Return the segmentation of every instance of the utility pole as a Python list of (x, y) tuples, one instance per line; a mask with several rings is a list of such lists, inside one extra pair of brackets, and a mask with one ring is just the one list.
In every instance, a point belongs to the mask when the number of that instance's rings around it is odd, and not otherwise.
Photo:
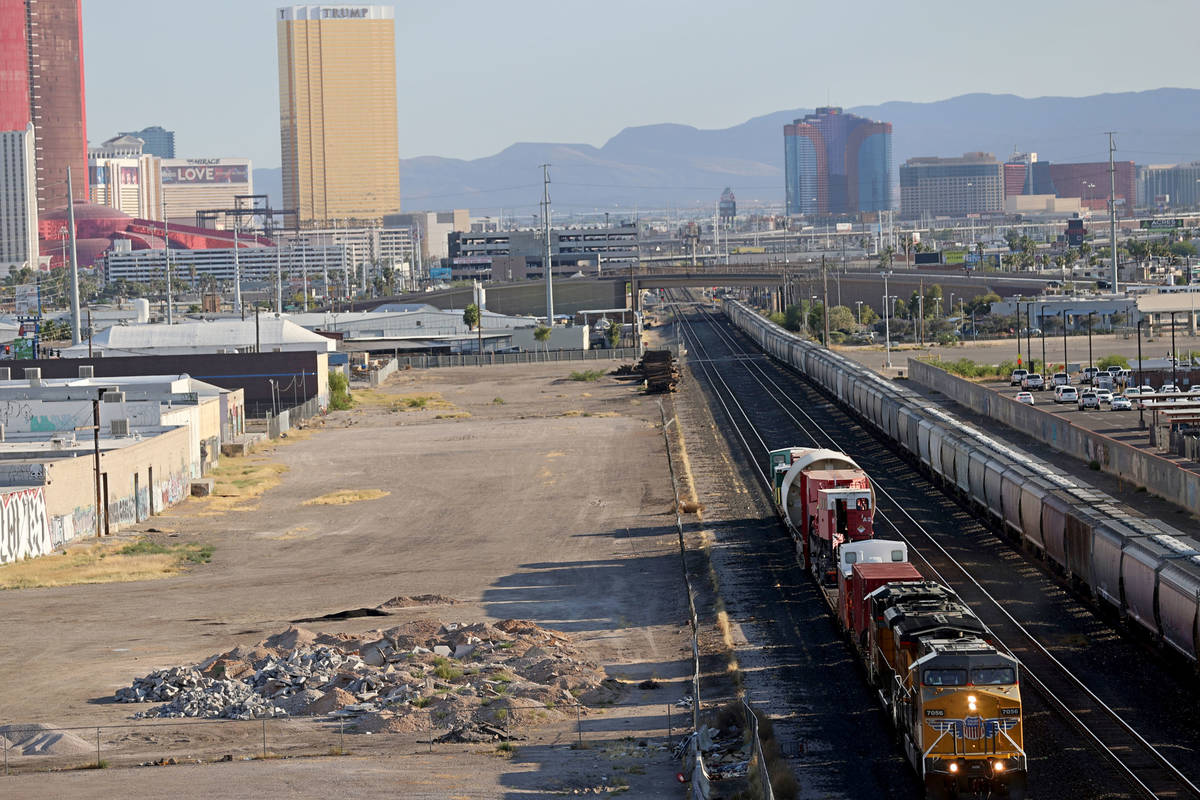
[(302, 258), (302, 283), (304, 299), (303, 302), (303, 311), (307, 313), (309, 300), (308, 293), (307, 248), (307, 239), (300, 239)]
[(70, 239), (70, 271), (71, 333), (73, 345), (81, 343), (80, 328), (81, 323), (80, 314), (79, 287), (76, 231), (74, 211), (73, 188), (71, 169), (68, 165), (67, 170), (67, 184), (68, 232)]
[(546, 303), (547, 325), (553, 327), (554, 321), (551, 245), (550, 237), (551, 233), (551, 213), (549, 189), (550, 181), (548, 171), (550, 164), (542, 164), (544, 182), (543, 209), (544, 235), (544, 265), (546, 292)]
[(234, 268), (235, 274), (234, 278), (235, 282), (234, 312), (241, 314), (244, 320), (244, 313), (242, 305), (241, 286), (241, 278), (239, 254), (239, 237), (240, 217), (235, 216), (234, 226)]
[(167, 324), (169, 325), (173, 324), (172, 280), (170, 264), (169, 225), (166, 208), (167, 204), (164, 196), (162, 200), (162, 213), (164, 225), (164, 263), (166, 286)]
[(277, 238), (275, 243), (277, 256), (276, 273), (276, 314), (282, 314), (282, 307), (282, 256), (281, 258), (282, 246), (281, 241)]
[(829, 330), (830, 332), (829, 317), (828, 282), (827, 277), (826, 260), (823, 253), (822, 258), (823, 297), (823, 317), (824, 337), (823, 344), (829, 349)]
[(1112, 281), (1112, 290), (1115, 296), (1118, 292), (1118, 252), (1116, 230), (1115, 166), (1114, 157), (1115, 150), (1114, 139), (1115, 132), (1110, 131), (1106, 133), (1109, 137), (1110, 175), (1110, 197), (1109, 201), (1110, 211), (1110, 238), (1113, 276)]

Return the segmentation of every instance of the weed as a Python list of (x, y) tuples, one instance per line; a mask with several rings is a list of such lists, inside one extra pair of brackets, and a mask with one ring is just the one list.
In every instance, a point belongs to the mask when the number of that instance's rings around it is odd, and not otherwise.
[(421, 696), (412, 701), (413, 706), (420, 709), (426, 708), (432, 702), (432, 698), (428, 696)]
[(445, 657), (438, 657), (434, 663), (435, 667), (434, 674), (439, 678), (446, 681), (455, 681), (463, 677), (463, 671), (454, 667)]
[(422, 396), (412, 397), (405, 399), (407, 407), (415, 409), (422, 409), (427, 406), (429, 398)]
[(509, 741), (503, 741), (496, 748), (498, 753), (513, 756), (517, 754), (517, 747)]
[(191, 545), (181, 551), (180, 556), (183, 561), (194, 564), (202, 564), (210, 562), (214, 551), (214, 547), (210, 545), (205, 545), (201, 546)]
[(136, 542), (125, 546), (117, 551), (117, 555), (150, 555), (165, 554), (170, 552), (170, 548), (159, 542), (149, 538), (142, 538)]
[(505, 405), (505, 400), (500, 397), (495, 397), (492, 402), (495, 405)]
[(571, 381), (586, 382), (596, 382), (606, 373), (602, 370), (585, 370), (583, 371), (575, 371), (571, 372), (569, 377)]

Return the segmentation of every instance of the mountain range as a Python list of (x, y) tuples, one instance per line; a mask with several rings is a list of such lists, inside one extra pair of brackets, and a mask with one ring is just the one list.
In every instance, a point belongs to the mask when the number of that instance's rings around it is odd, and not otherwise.
[[(763, 115), (729, 128), (709, 130), (669, 123), (625, 128), (602, 146), (564, 143), (516, 143), (494, 155), (472, 160), (427, 156), (401, 159), (402, 204), (405, 210), (468, 208), (475, 214), (519, 214), (532, 220), (542, 193), (540, 164), (551, 163), (552, 201), (557, 215), (613, 214), (628, 218), (634, 208), (710, 212), (724, 187), (732, 187), (743, 210), (752, 205), (783, 203), (783, 126), (812, 109), (790, 109)], [(1006, 94), (970, 94), (930, 103), (894, 102), (845, 109), (853, 114), (893, 123), (893, 159), (896, 167), (913, 156), (956, 156), (969, 151), (988, 151), (1003, 159), (1015, 151), (1037, 151), (1040, 160), (1064, 162), (1108, 160), (1108, 130), (1116, 131), (1116, 158), (1144, 164), (1200, 161), (1200, 89), (1163, 88), (1154, 90), (1073, 97), (1023, 98)], [(280, 203), (279, 169), (254, 170), (255, 190), (272, 194), (272, 203)]]

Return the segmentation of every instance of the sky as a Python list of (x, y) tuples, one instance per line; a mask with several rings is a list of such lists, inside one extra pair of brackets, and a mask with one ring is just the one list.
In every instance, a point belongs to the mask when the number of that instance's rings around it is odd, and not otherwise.
[[(395, 5), (400, 158), (431, 155), (469, 159), (493, 154), (516, 142), (547, 141), (601, 145), (625, 127), (670, 122), (722, 129), (774, 111), (833, 103), (846, 107), (890, 101), (932, 101), (970, 92), (1079, 96), (1171, 86), (1196, 87), (1195, 57), (1184, 36), (1150, 48), (1146, 37), (1168, 30), (1193, 31), (1200, 22), (1200, 4), (1192, 0), (1090, 0), (1012, 0), (1002, 5), (959, 0), (823, 0), (607, 0), (595, 4), (574, 0), (438, 0)], [(262, 0), (83, 0), (84, 51), (89, 139), (95, 144), (119, 132), (157, 124), (175, 131), (179, 157), (250, 157), (257, 168), (279, 166), (278, 83), (274, 11), (281, 3)]]

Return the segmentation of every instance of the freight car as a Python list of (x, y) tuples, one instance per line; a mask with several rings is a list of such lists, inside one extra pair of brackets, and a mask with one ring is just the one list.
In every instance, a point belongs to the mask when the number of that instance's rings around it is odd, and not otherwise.
[(923, 780), (929, 798), (952, 798), (962, 796), (1024, 798), (1026, 765), (1021, 726), (1021, 707), (1016, 660), (996, 649), (981, 622), (948, 588), (925, 580), (909, 562), (906, 543), (873, 539), (874, 491), (868, 475), (846, 454), (828, 449), (788, 447), (769, 452), (775, 504), (796, 543), (797, 555), (818, 581), (842, 629), (853, 644), (904, 745), (906, 756)]
[(739, 302), (727, 301), (723, 307), (732, 321), (770, 355), (800, 372), (902, 448), (930, 475), (1043, 558), (1081, 589), (1195, 664), (1200, 643), (1200, 543), (1158, 520), (1137, 516), (1110, 496), (1017, 451), (932, 407), (914, 392), (834, 352), (789, 333)]

